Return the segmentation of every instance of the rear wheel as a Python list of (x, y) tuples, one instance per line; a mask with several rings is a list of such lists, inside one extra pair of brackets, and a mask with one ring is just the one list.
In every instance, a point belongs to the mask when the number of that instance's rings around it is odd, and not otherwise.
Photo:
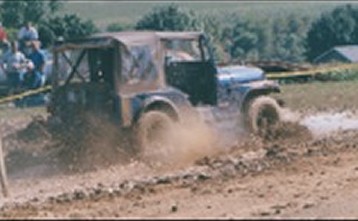
[(147, 161), (154, 162), (162, 162), (166, 160), (166, 156), (170, 155), (170, 151), (172, 148), (172, 142), (170, 134), (173, 133), (174, 120), (170, 118), (167, 114), (160, 111), (150, 111), (143, 114), (139, 120), (137, 126), (137, 143), (139, 147), (140, 156)]
[(262, 96), (255, 98), (251, 101), (246, 114), (246, 118), (247, 125), (249, 129), (252, 133), (263, 137), (266, 136), (270, 129), (274, 128), (280, 120), (280, 108), (277, 102), (273, 98), (265, 96)]

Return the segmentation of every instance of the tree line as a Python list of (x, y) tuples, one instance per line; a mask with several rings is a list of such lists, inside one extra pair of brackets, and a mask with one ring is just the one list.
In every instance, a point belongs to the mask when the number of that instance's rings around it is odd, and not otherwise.
[(314, 18), (297, 13), (280, 16), (273, 16), (262, 20), (243, 17), (235, 13), (229, 14), (220, 18), (214, 15), (198, 15), (193, 11), (182, 8), (175, 4), (167, 5), (153, 8), (149, 13), (145, 15), (133, 26), (121, 26), (121, 24), (115, 23), (108, 26), (107, 31), (114, 31), (130, 29), (143, 30), (171, 30), (184, 31), (197, 30), (206, 32), (211, 40), (214, 47), (216, 56), (219, 61), (246, 60), (275, 60), (293, 62), (306, 62), (312, 61), (315, 57), (337, 45), (345, 45), (358, 44), (358, 8), (349, 4), (339, 6), (332, 10), (324, 13), (318, 18)]
[(9, 40), (16, 40), (16, 36), (18, 31), (26, 22), (30, 21), (37, 27), (39, 34), (39, 38), (42, 44), (42, 47), (46, 48), (53, 44), (60, 37), (64, 39), (82, 37), (96, 32), (99, 30), (91, 20), (84, 20), (75, 14), (60, 14), (62, 8), (64, 3), (60, 0), (51, 0), (47, 1), (39, 0), (19, 1), (7, 0), (3, 0), (0, 6), (0, 19), (8, 34)]
[[(303, 62), (310, 61), (325, 51), (337, 45), (358, 44), (358, 9), (355, 5), (346, 4), (324, 13), (318, 18), (300, 15), (299, 13), (269, 17), (264, 20), (252, 19), (233, 13), (222, 16), (197, 14), (193, 11), (173, 4), (155, 7), (132, 25), (125, 25), (118, 23), (112, 23), (107, 26), (106, 31), (143, 30), (174, 31), (205, 31), (212, 43), (217, 60), (221, 62), (229, 62), (235, 60), (278, 60), (292, 62)], [(15, 36), (16, 31), (27, 21), (31, 21), (37, 25), (41, 41), (44, 47), (50, 46), (59, 36), (65, 39), (82, 37), (100, 31), (92, 20), (84, 20), (75, 14), (60, 14), (64, 1), (56, 0), (44, 1), (40, 0), (20, 1), (4, 0), (1, 4), (0, 17), (10, 36)]]

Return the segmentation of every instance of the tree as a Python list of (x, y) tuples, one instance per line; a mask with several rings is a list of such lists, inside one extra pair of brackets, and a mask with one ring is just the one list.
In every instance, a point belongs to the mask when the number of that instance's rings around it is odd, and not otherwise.
[[(56, 39), (61, 36), (66, 39), (71, 38), (77, 38), (82, 37), (97, 31), (96, 27), (92, 21), (84, 21), (76, 15), (72, 14), (66, 14), (63, 16), (58, 16), (57, 14), (61, 9), (64, 1), (56, 0), (45, 1), (41, 0), (22, 1), (4, 0), (1, 4), (1, 13), (3, 20), (4, 26), (11, 30), (15, 30), (19, 28), (27, 21), (31, 21), (37, 26), (40, 40), (45, 48), (52, 44)], [(14, 34), (12, 38), (16, 37)]]
[(305, 40), (309, 25), (310, 20), (306, 17), (299, 16), (292, 14), (285, 17), (279, 17), (273, 20), (272, 31), (273, 38), (271, 50), (271, 58), (282, 60), (294, 62), (300, 62), (305, 60)]
[(1, 4), (3, 22), (5, 27), (18, 28), (22, 25), (27, 21), (30, 21), (34, 23), (39, 23), (43, 20), (45, 20), (56, 12), (62, 8), (62, 2), (58, 0), (52, 0), (48, 1), (36, 0), (27, 1), (21, 0), (16, 1), (10, 0), (4, 0)]
[(46, 22), (42, 23), (39, 30), (41, 40), (47, 45), (51, 44), (57, 39), (55, 38), (61, 37), (65, 39), (78, 38), (83, 37), (89, 35), (98, 31), (97, 27), (95, 25), (91, 20), (83, 21), (81, 18), (74, 14), (67, 14), (63, 16), (58, 16), (51, 18)]
[[(54, 40), (60, 36), (66, 39), (71, 38), (83, 37), (84, 36), (96, 32), (97, 28), (91, 20), (84, 21), (76, 15), (66, 14), (63, 16), (58, 16), (56, 13), (60, 11), (63, 6), (63, 1), (57, 0), (48, 0), (50, 1), (36, 0), (27, 1), (21, 0), (16, 1), (10, 0), (4, 0), (1, 4), (1, 15), (3, 19), (4, 26), (11, 30), (15, 30), (19, 28), (27, 21), (31, 21), (38, 27), (39, 37), (43, 47), (47, 47), (54, 42)], [(12, 35), (13, 38), (16, 35)]]
[(5, 0), (1, 5), (2, 11), (3, 25), (6, 27), (20, 27), (24, 22), (24, 11), (27, 5), (28, 4), (24, 1), (17, 1)]
[(279, 17), (269, 18), (264, 21), (245, 17), (235, 14), (228, 14), (224, 21), (218, 27), (222, 28), (220, 41), (226, 52), (228, 52), (233, 60), (280, 60), (292, 62), (302, 62), (305, 58), (305, 46), (304, 42), (310, 21), (307, 17), (299, 16), (295, 14), (289, 14)]
[(259, 59), (259, 50), (258, 46), (262, 40), (260, 37), (260, 31), (259, 26), (253, 22), (245, 19), (238, 18), (231, 26), (227, 26), (224, 31), (225, 39), (226, 50), (228, 51), (232, 58), (237, 59), (246, 60), (244, 59), (255, 60)]
[(312, 61), (312, 60), (325, 51), (337, 45), (350, 44), (358, 44), (358, 8), (352, 6), (348, 4), (348, 5), (341, 6), (334, 9), (333, 11), (322, 14), (320, 18), (313, 22), (312, 26), (308, 32), (306, 40), (307, 54), (308, 59)]
[(198, 26), (198, 22), (193, 12), (187, 12), (183, 10), (178, 6), (174, 4), (159, 7), (155, 7), (152, 11), (142, 17), (136, 24), (135, 29), (140, 30), (150, 30), (167, 31), (169, 30), (174, 31), (195, 30)]
[(212, 47), (215, 60), (220, 63), (223, 62), (228, 62), (229, 58), (229, 57), (228, 53), (224, 50), (224, 45), (221, 39), (222, 34), (223, 30), (221, 23), (216, 17), (209, 15), (204, 15), (198, 19), (200, 23), (200, 30), (203, 30), (208, 38)]
[(63, 8), (63, 2), (59, 0), (50, 0), (49, 4), (48, 2), (49, 11), (51, 14), (55, 13), (59, 11)]

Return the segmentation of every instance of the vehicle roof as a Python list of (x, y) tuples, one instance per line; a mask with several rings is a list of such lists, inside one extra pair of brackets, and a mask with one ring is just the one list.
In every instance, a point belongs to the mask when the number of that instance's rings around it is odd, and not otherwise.
[(167, 31), (163, 31), (159, 32), (155, 31), (127, 31), (125, 32), (107, 32), (95, 34), (85, 38), (68, 40), (57, 44), (54, 50), (70, 49), (75, 48), (98, 47), (105, 47), (111, 45), (115, 41), (127, 46), (144, 45), (152, 45), (156, 43), (161, 40), (169, 40), (178, 39), (189, 40), (196, 39), (204, 33), (200, 32), (187, 32)]

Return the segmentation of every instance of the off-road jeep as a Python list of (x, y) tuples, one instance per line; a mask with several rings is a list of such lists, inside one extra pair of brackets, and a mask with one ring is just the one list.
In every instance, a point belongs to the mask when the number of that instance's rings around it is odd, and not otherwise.
[(155, 141), (167, 123), (180, 122), (189, 115), (201, 117), (199, 110), (205, 109), (223, 116), (230, 110), (239, 113), (243, 120), (243, 125), (250, 132), (259, 134), (269, 126), (276, 123), (280, 120), (279, 106), (277, 101), (267, 96), (271, 93), (280, 91), (277, 83), (266, 79), (262, 70), (254, 67), (237, 66), (218, 67), (215, 63), (210, 45), (204, 33), (196, 32), (140, 32), (100, 33), (87, 38), (55, 43), (53, 51), (54, 63), (52, 78), (53, 89), (48, 107), (54, 121), (71, 126), (88, 113), (95, 113), (106, 117), (120, 128), (134, 131), (140, 147)]

